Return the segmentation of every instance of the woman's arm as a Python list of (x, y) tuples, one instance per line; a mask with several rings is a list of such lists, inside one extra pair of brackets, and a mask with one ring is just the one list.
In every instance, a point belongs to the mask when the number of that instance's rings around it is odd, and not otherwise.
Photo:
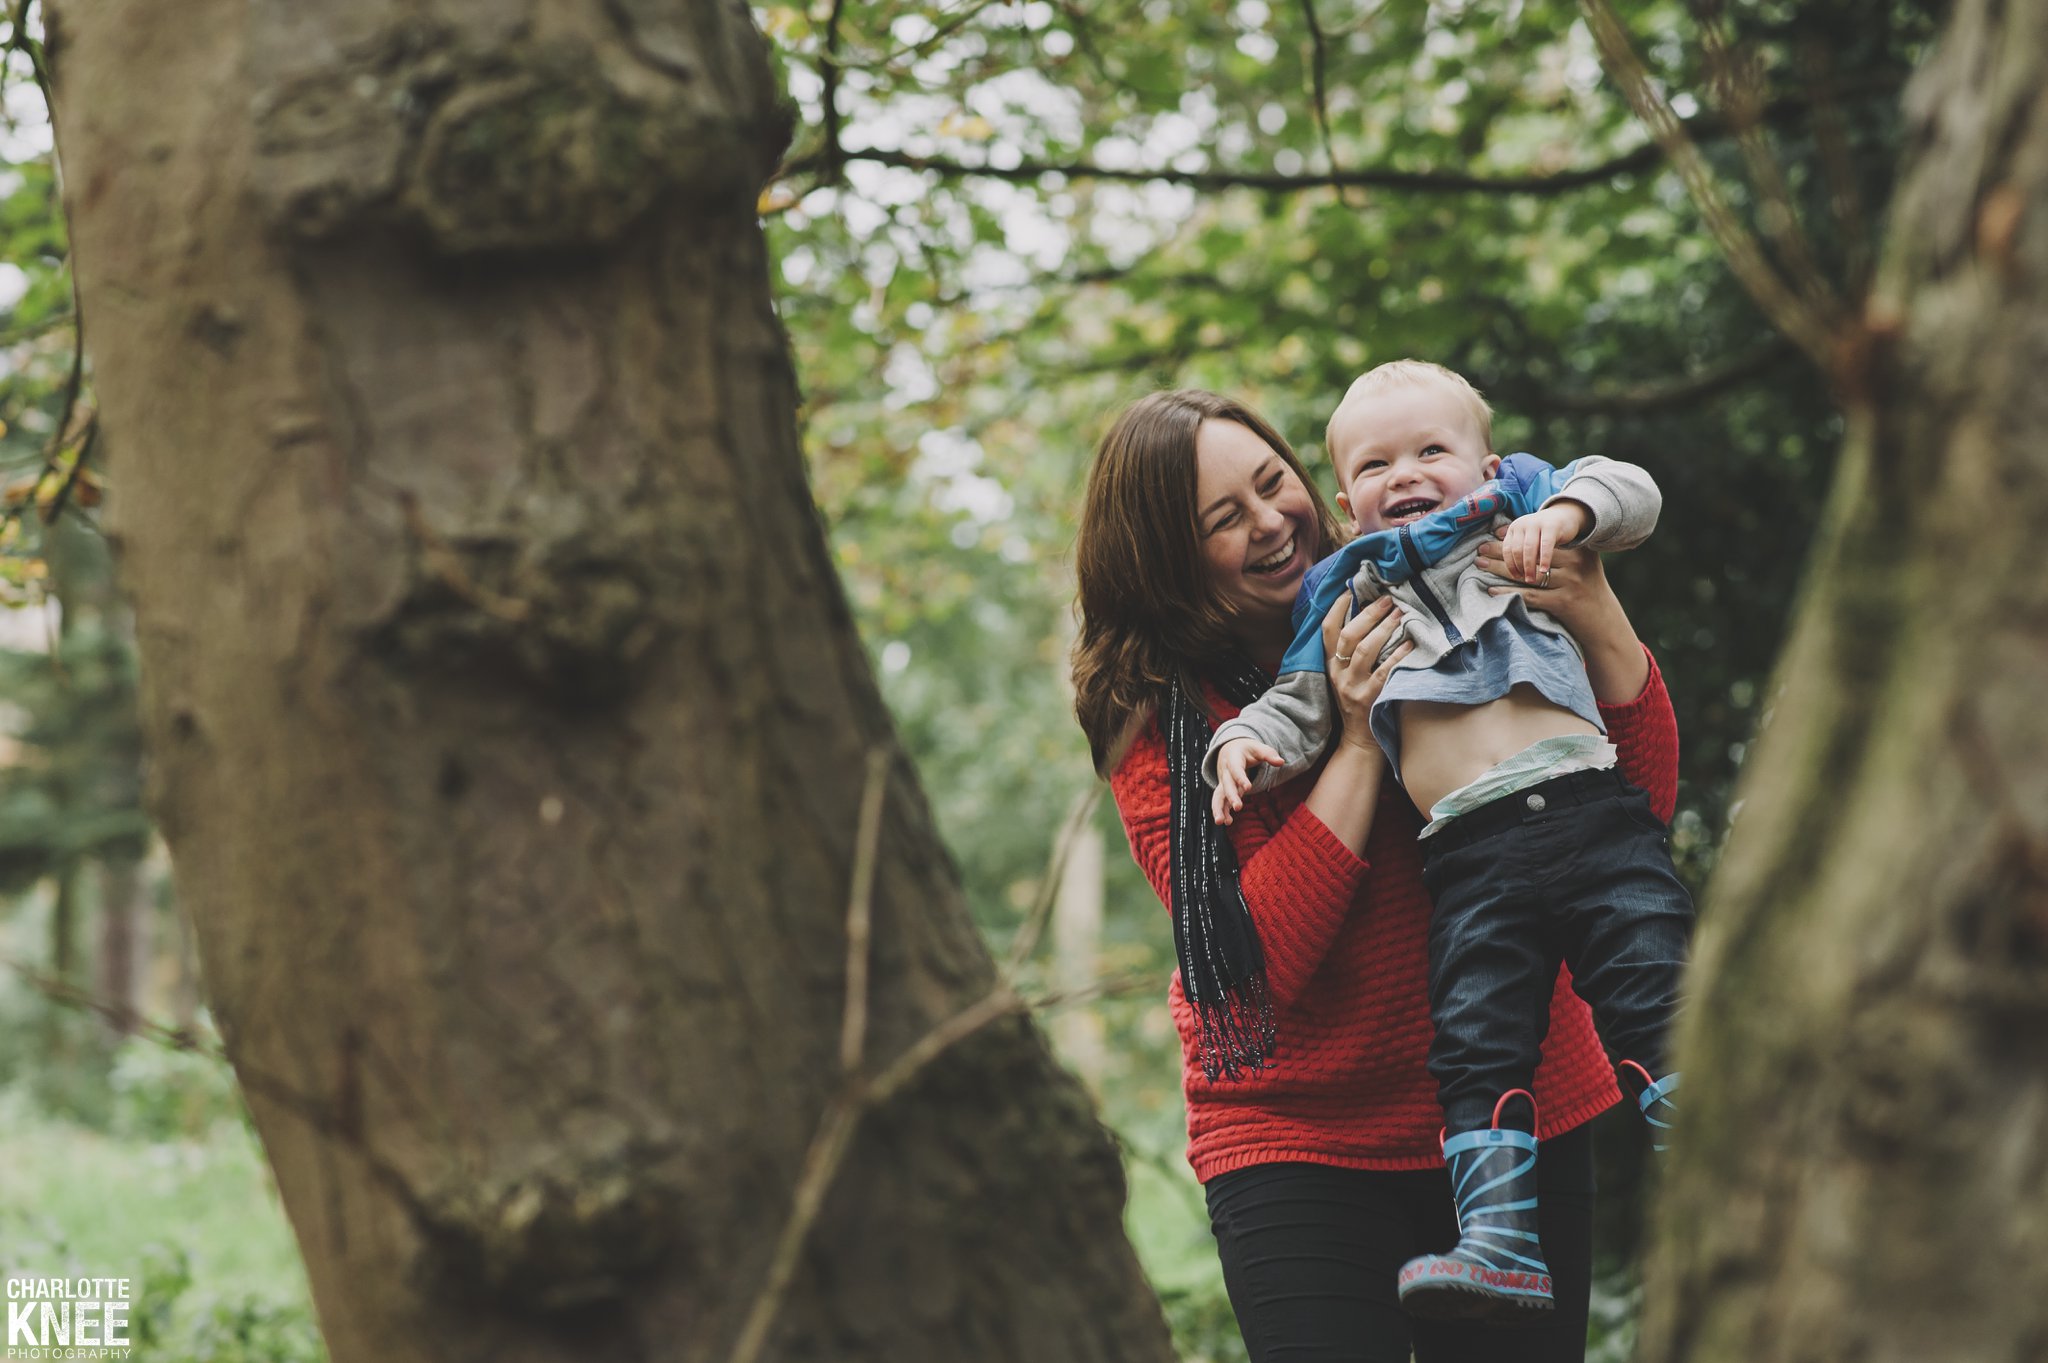
[(1305, 804), (1348, 849), (1362, 858), (1376, 810), (1386, 758), (1369, 731), (1369, 712), (1396, 663), (1414, 647), (1405, 641), (1376, 667), (1373, 662), (1395, 637), (1401, 623), (1401, 610), (1390, 596), (1381, 596), (1365, 605), (1353, 619), (1345, 619), (1349, 601), (1340, 597), (1324, 620), (1325, 662), (1337, 715), (1337, 731), (1332, 742), (1332, 752)]
[[(1557, 550), (1549, 580), (1542, 586), (1494, 587), (1494, 593), (1517, 591), (1532, 608), (1546, 610), (1571, 632), (1585, 659), (1588, 675), (1610, 735), (1618, 750), (1621, 773), (1648, 794), (1653, 810), (1668, 823), (1675, 809), (1679, 740), (1673, 708), (1654, 660), (1635, 633), (1604, 572), (1599, 553), (1583, 549)], [(1479, 566), (1505, 576), (1501, 545), (1490, 541), (1479, 548)]]
[[(1348, 594), (1336, 601), (1325, 620), (1324, 645), (1341, 730), (1308, 798), (1268, 836), (1265, 820), (1240, 818), (1228, 830), (1240, 862), (1240, 886), (1258, 931), (1267, 966), (1268, 988), (1277, 1008), (1288, 1006), (1320, 966), (1350, 910), (1369, 867), (1362, 858), (1381, 788), (1385, 760), (1368, 731), (1367, 716), (1394, 662), (1413, 646), (1403, 644), (1378, 668), (1372, 663), (1393, 639), (1400, 622), (1397, 606), (1387, 597), (1369, 604), (1347, 622)], [(1172, 873), (1171, 777), (1164, 738), (1157, 723), (1146, 724), (1109, 780), (1134, 857), (1163, 902), (1171, 909)]]
[(1675, 811), (1678, 773), (1679, 737), (1675, 715), (1660, 672), (1646, 650), (1640, 651), (1647, 678), (1640, 694), (1620, 704), (1601, 703), (1600, 709), (1610, 740), (1617, 746), (1619, 769), (1627, 779), (1647, 793), (1652, 810), (1668, 824)]
[[(1366, 863), (1304, 803), (1275, 830), (1265, 819), (1241, 817), (1227, 831), (1240, 858), (1240, 885), (1258, 932), (1266, 962), (1268, 988), (1276, 1007), (1288, 1007), (1320, 966), (1369, 872)], [(1172, 910), (1172, 828), (1171, 783), (1165, 740), (1155, 722), (1143, 728), (1109, 779), (1133, 857), (1164, 905)], [(1253, 797), (1252, 810), (1271, 796)]]

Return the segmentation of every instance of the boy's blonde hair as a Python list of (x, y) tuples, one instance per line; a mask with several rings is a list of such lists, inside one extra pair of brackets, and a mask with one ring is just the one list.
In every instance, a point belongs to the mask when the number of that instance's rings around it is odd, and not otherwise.
[(1478, 428), (1486, 453), (1492, 453), (1492, 411), (1480, 392), (1463, 376), (1443, 366), (1430, 362), (1404, 358), (1382, 364), (1362, 375), (1353, 382), (1326, 426), (1325, 448), (1334, 468), (1338, 458), (1335, 442), (1335, 432), (1340, 419), (1379, 391), (1396, 386), (1447, 386), (1466, 404)]

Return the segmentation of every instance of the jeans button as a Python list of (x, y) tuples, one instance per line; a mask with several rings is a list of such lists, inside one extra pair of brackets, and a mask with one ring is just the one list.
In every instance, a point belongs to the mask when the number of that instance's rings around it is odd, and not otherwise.
[(1546, 806), (1545, 798), (1539, 794), (1530, 794), (1525, 801), (1529, 810), (1536, 812), (1542, 811)]

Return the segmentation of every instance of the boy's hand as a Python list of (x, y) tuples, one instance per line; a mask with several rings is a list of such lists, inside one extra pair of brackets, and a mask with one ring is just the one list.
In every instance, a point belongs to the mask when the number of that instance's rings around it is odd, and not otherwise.
[(1218, 754), (1218, 784), (1212, 796), (1212, 813), (1216, 824), (1232, 824), (1235, 812), (1242, 808), (1243, 798), (1252, 788), (1251, 764), (1262, 763), (1277, 767), (1285, 764), (1281, 755), (1270, 746), (1250, 739), (1233, 739), (1223, 745)]
[(1571, 501), (1561, 501), (1515, 520), (1507, 528), (1503, 546), (1507, 577), (1527, 583), (1540, 584), (1551, 569), (1557, 546), (1578, 540), (1589, 528), (1590, 515), (1584, 505)]

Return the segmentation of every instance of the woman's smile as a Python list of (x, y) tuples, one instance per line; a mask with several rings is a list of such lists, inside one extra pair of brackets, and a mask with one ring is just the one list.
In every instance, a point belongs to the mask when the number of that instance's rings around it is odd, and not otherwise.
[(1197, 535), (1219, 606), (1238, 619), (1242, 642), (1262, 655), (1288, 634), (1296, 590), (1309, 562), (1315, 557), (1319, 531), (1316, 503), (1301, 480), (1277, 451), (1249, 428), (1232, 420), (1209, 419), (1197, 431)]
[(1279, 548), (1255, 560), (1247, 566), (1246, 572), (1272, 581), (1292, 576), (1300, 566), (1301, 556), (1297, 551), (1301, 536), (1297, 527)]

